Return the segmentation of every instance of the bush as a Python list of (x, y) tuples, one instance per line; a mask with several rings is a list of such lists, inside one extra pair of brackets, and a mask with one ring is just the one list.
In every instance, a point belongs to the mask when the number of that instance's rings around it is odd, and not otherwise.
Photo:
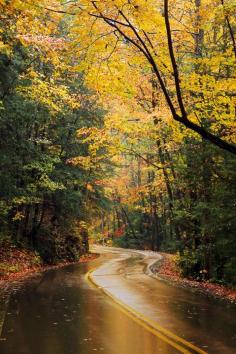
[(187, 249), (185, 249), (182, 254), (178, 253), (176, 257), (176, 262), (179, 267), (180, 267), (182, 275), (185, 277), (191, 277), (195, 279), (200, 280), (204, 275), (200, 268), (201, 262), (199, 255), (199, 253), (195, 251)]

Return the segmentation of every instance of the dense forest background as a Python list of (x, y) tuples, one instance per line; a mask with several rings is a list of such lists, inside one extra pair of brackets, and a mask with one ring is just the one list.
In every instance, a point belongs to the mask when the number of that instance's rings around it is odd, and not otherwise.
[(20, 1), (0, 1), (0, 153), (0, 241), (3, 247), (6, 242), (35, 250), (45, 262), (54, 263), (64, 259), (75, 260), (82, 254), (88, 252), (88, 239), (129, 248), (142, 248), (174, 253), (184, 275), (200, 280), (209, 280), (236, 286), (236, 224), (235, 211), (236, 201), (235, 94), (235, 4), (230, 1), (185, 0), (181, 1), (105, 1), (101, 3), (86, 1), (71, 1), (64, 5), (59, 1)]
[[(78, 155), (87, 155), (89, 149), (77, 139), (76, 132), (80, 127), (103, 126), (104, 110), (98, 105), (96, 95), (85, 86), (82, 74), (67, 70), (68, 66), (62, 64), (66, 59), (66, 52), (63, 43), (64, 24), (61, 22), (52, 28), (55, 38), (46, 35), (36, 36), (31, 43), (31, 34), (24, 35), (24, 44), (19, 37), (19, 23), (25, 20), (30, 22), (30, 16), (36, 24), (38, 18), (35, 13), (27, 9), (13, 8), (14, 2), (9, 1), (1, 10), (0, 97), (1, 101), (0, 114), (0, 163), (1, 167), (0, 180), (0, 193), (1, 197), (0, 208), (1, 219), (0, 224), (1, 229), (0, 240), (4, 244), (10, 241), (18, 246), (36, 250), (45, 262), (54, 263), (63, 260), (75, 260), (88, 251), (88, 241), (87, 222), (92, 214), (99, 196), (88, 195), (87, 185), (104, 172), (95, 170), (86, 172), (71, 163), (70, 159)], [(47, 15), (40, 15), (40, 27), (43, 21), (50, 21)]]

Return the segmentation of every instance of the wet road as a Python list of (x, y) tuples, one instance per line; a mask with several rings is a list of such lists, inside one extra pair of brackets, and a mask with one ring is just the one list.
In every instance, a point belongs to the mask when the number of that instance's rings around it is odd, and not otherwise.
[(143, 273), (144, 267), (152, 261), (151, 257), (147, 257), (127, 251), (116, 250), (113, 254), (104, 249), (99, 249), (104, 254), (93, 262), (69, 266), (59, 269), (49, 271), (25, 282), (21, 288), (10, 297), (1, 334), (0, 349), (0, 354), (87, 354), (92, 353), (117, 354), (154, 354), (195, 353), (189, 349), (179, 350), (151, 332), (141, 324), (134, 320), (101, 291), (89, 283), (85, 275), (90, 269), (97, 269), (93, 274), (94, 280), (117, 298), (160, 325), (179, 336), (195, 344), (208, 353), (223, 354), (231, 354), (236, 353), (236, 307), (218, 303), (203, 296), (197, 295), (185, 290), (175, 288), (148, 276)]
[[(129, 254), (119, 249), (116, 258), (107, 262), (93, 273), (94, 281), (120, 301), (132, 308), (166, 329), (200, 348), (207, 353), (218, 354), (236, 354), (236, 306), (224, 303), (190, 291), (172, 286), (152, 278), (144, 273), (145, 268), (153, 262), (157, 256), (152, 259), (152, 253), (147, 257), (136, 254)], [(106, 248), (102, 249), (100, 247), (100, 252), (107, 252)]]

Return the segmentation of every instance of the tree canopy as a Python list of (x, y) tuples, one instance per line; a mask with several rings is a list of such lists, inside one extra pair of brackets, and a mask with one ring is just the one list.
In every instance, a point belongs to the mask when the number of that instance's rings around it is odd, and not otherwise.
[(0, 0), (0, 124), (1, 130), (0, 187), (1, 239), (10, 238), (16, 243), (35, 248), (49, 263), (68, 257), (73, 260), (77, 254), (88, 250), (88, 235), (127, 247), (137, 247), (177, 252), (184, 274), (199, 279), (208, 279), (235, 284), (235, 194), (236, 137), (235, 130), (235, 66), (236, 58), (235, 31), (235, 2), (224, 0), (162, 0), (46, 1)]

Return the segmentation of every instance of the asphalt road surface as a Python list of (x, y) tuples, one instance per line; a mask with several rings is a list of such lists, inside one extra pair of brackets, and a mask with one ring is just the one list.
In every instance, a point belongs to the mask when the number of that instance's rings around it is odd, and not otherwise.
[(146, 252), (141, 253), (125, 250), (96, 247), (95, 251), (101, 253), (100, 257), (89, 263), (83, 263), (45, 272), (25, 281), (21, 287), (11, 296), (5, 309), (5, 316), (0, 336), (0, 354), (87, 354), (92, 353), (117, 354), (150, 354), (199, 353), (236, 354), (236, 307), (206, 297), (193, 292), (175, 287), (153, 278), (146, 274), (149, 265), (161, 257), (157, 254)]

